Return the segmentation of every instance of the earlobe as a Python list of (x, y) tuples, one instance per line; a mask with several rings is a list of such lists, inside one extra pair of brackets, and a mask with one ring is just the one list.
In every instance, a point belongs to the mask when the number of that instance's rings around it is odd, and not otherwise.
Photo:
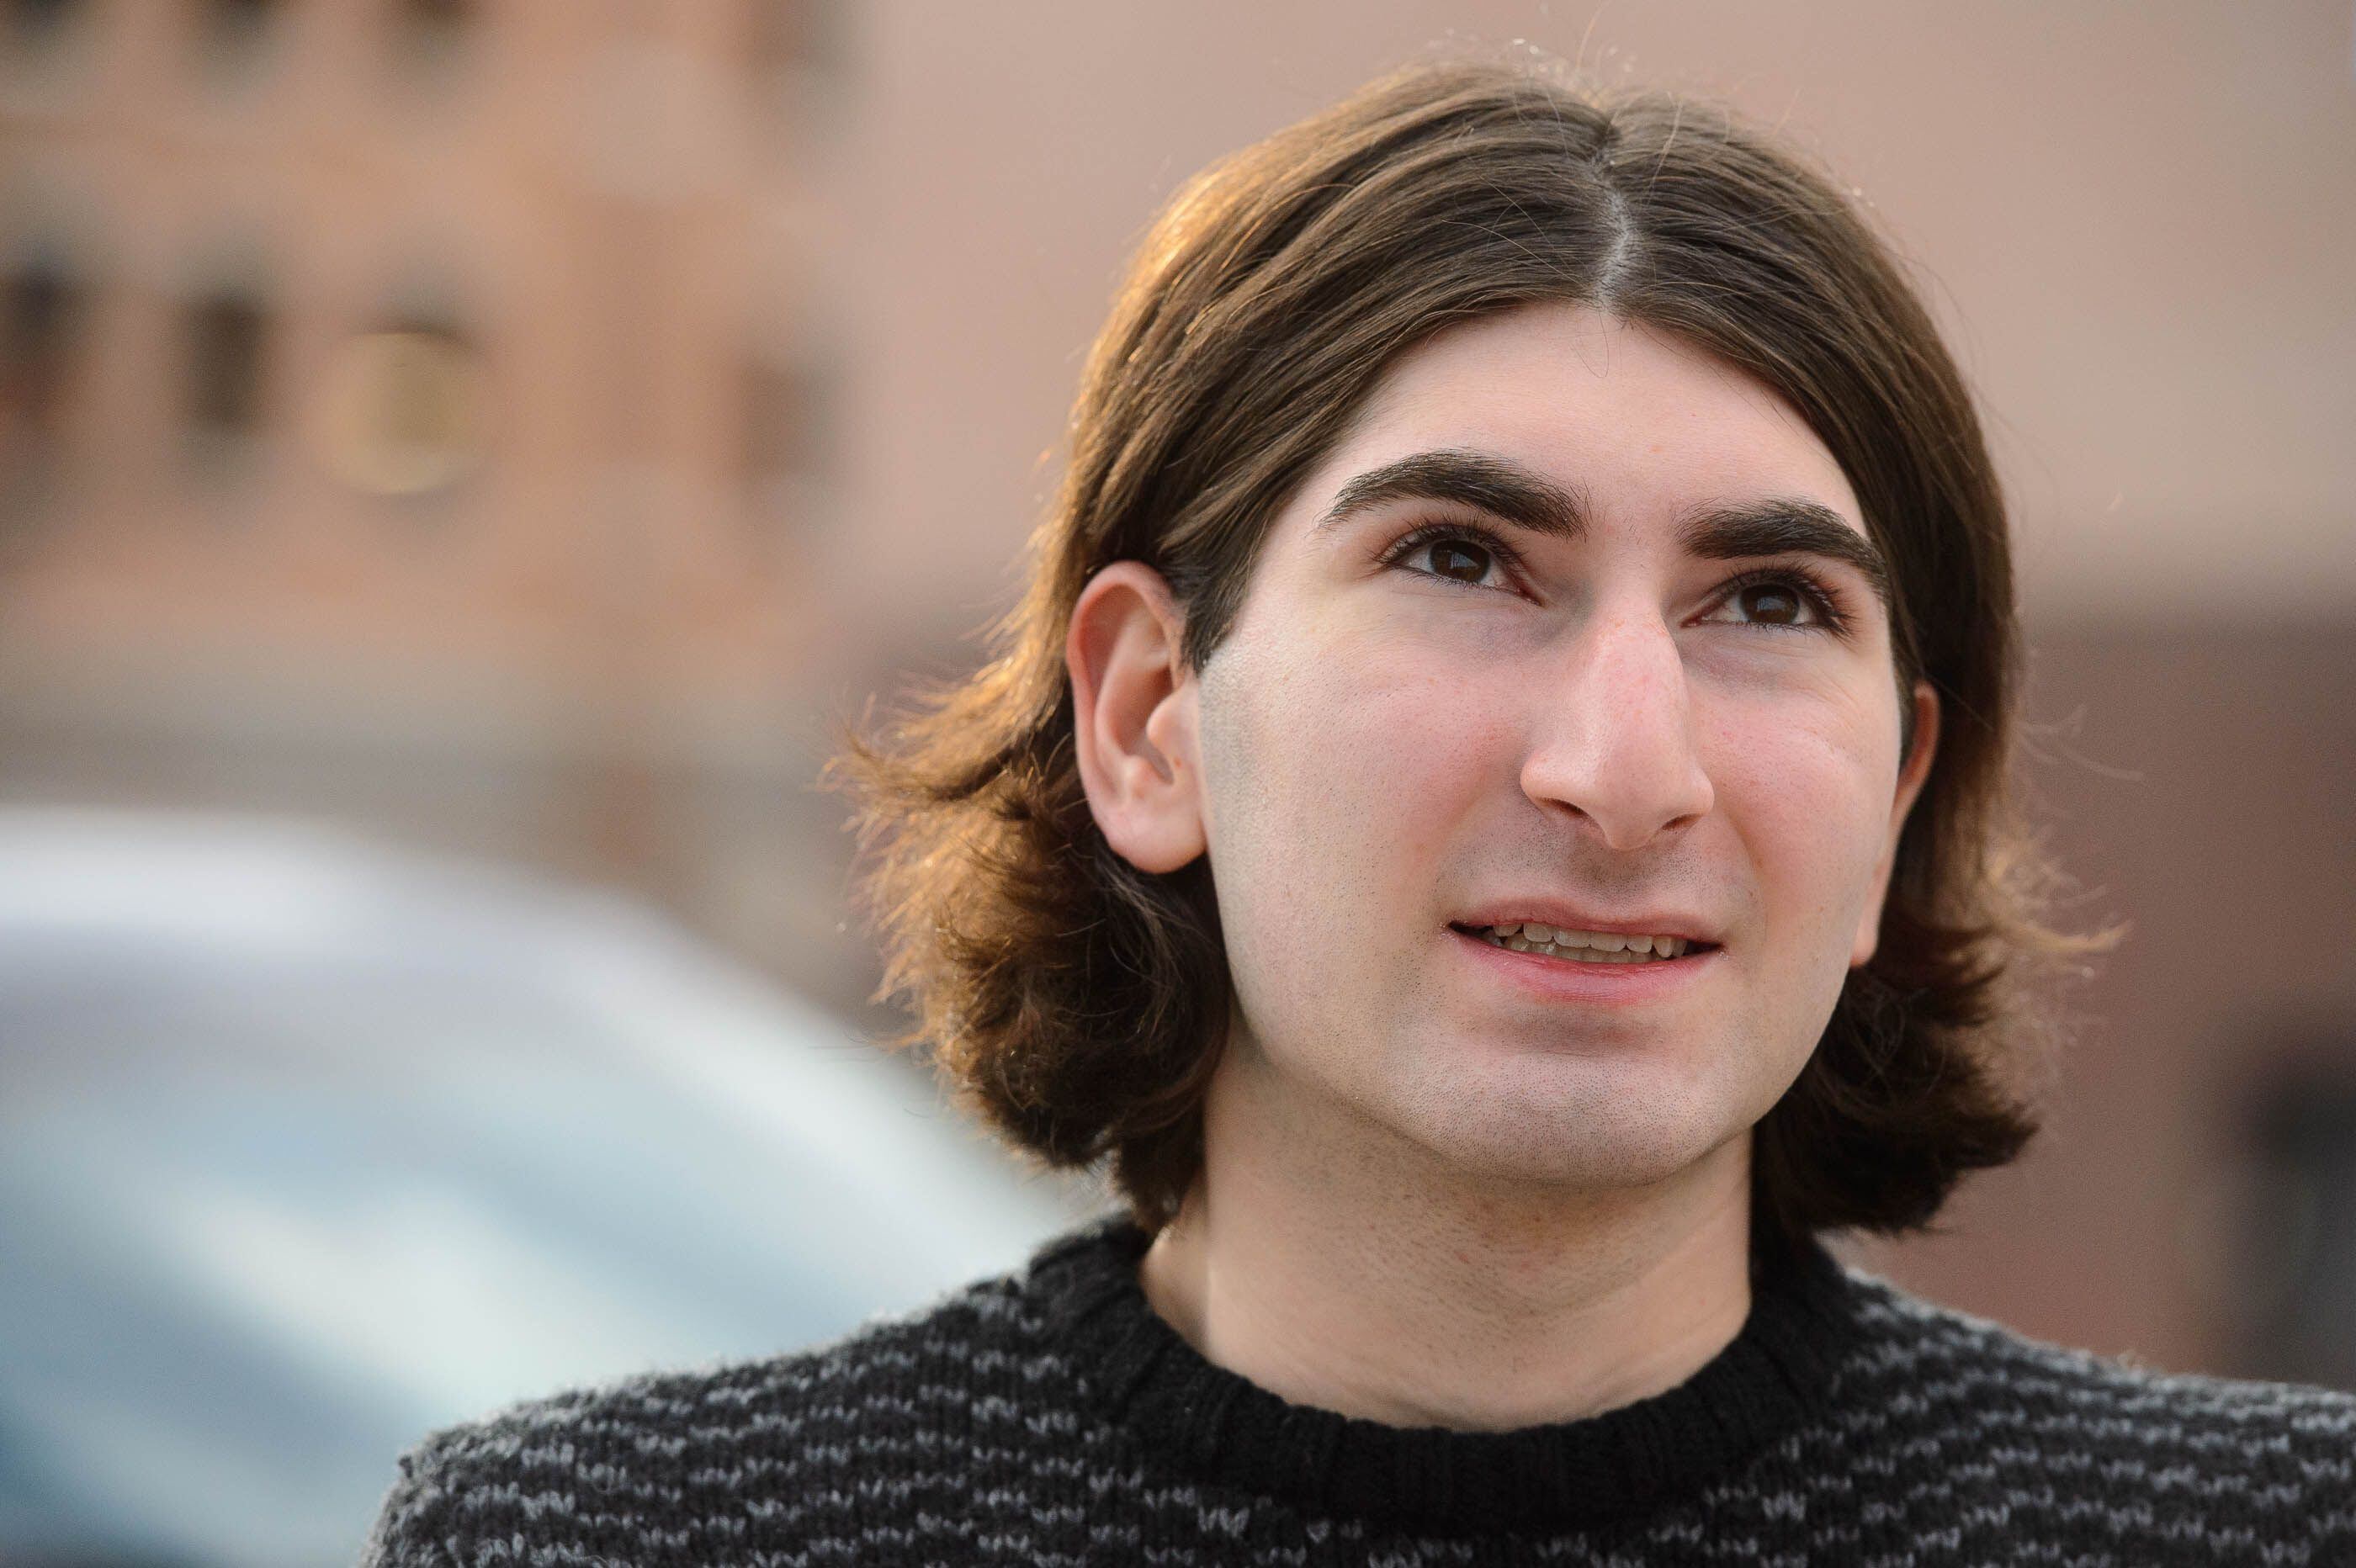
[(1870, 896), (1854, 939), (1850, 967), (1859, 967), (1871, 960), (1878, 947), (1878, 938), (1899, 842), (1912, 808), (1927, 781), (1936, 753), (1940, 731), (1941, 708), (1935, 691), (1927, 682), (1918, 681), (1912, 691), (1913, 713), (1912, 749), (1901, 765), (1880, 859), (1876, 866)]
[(1075, 604), (1065, 649), (1072, 692), (1076, 757), (1092, 815), (1112, 848), (1141, 869), (1157, 873), (1177, 870), (1201, 855), (1206, 847), (1199, 789), (1195, 717), (1196, 684), (1183, 655), (1183, 618), (1161, 575), (1140, 562), (1120, 560), (1092, 576)]

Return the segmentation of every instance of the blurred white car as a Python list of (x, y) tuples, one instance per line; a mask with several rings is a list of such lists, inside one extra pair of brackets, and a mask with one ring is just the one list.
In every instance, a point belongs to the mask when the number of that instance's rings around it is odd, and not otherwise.
[(0, 1563), (277, 1564), (350, 1562), (404, 1446), (429, 1429), (525, 1396), (641, 1370), (792, 1350), (1003, 1267), (1096, 1206), (1089, 1189), (1029, 1179), (946, 1106), (928, 1080), (638, 905), (506, 869), (393, 851), (324, 829), (262, 820), (23, 809), (0, 811)]

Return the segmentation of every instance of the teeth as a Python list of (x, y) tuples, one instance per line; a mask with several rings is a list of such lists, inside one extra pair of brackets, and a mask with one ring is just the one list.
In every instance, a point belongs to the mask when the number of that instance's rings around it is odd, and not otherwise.
[(1691, 944), (1687, 939), (1665, 935), (1633, 935), (1559, 930), (1535, 923), (1505, 923), (1479, 932), (1484, 940), (1517, 952), (1534, 952), (1590, 963), (1645, 963), (1683, 956)]

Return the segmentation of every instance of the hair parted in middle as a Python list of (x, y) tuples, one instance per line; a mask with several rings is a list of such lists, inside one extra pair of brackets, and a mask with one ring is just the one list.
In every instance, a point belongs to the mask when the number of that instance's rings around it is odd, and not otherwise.
[(2043, 924), (2044, 861), (2015, 821), (2006, 786), (2019, 657), (2005, 507), (1964, 381), (1893, 259), (1828, 177), (1722, 110), (1658, 91), (1603, 95), (1537, 61), (1473, 61), (1410, 67), (1211, 167), (1183, 188), (1148, 235), (1086, 366), (1059, 500), (1033, 539), (1030, 582), (981, 669), (871, 733), (846, 732), (835, 771), (853, 792), (890, 993), (915, 1003), (909, 1035), (991, 1127), (1051, 1167), (1103, 1162), (1139, 1223), (1155, 1230), (1171, 1217), (1203, 1166), (1202, 1100), (1224, 1043), (1233, 997), (1205, 857), (1171, 874), (1142, 873), (1108, 846), (1081, 788), (1064, 648), (1073, 604), (1095, 571), (1127, 559), (1160, 571), (1185, 618), (1182, 656), (1199, 673), (1235, 621), (1268, 527), (1402, 351), (1450, 325), (1537, 302), (1574, 302), (1675, 335), (1743, 370), (1788, 400), (1843, 467), (1892, 574), (1891, 643), (1900, 693), (1927, 679), (1943, 703), (1940, 747), (1900, 842), (1875, 958), (1853, 971), (1802, 1075), (1755, 1129), (1754, 1223), (1777, 1239), (1848, 1226), (1894, 1232), (1927, 1225), (1963, 1175), (2012, 1159), (2036, 1127), (2002, 1069), (2042, 1031), (2019, 979), (2024, 962), (2090, 947)]

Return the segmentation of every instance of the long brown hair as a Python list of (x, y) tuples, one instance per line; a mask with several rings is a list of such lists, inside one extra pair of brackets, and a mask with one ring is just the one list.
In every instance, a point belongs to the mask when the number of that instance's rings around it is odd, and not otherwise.
[(1472, 61), (1405, 69), (1209, 168), (1181, 190), (1145, 240), (1086, 367), (1060, 499), (1034, 537), (1028, 592), (994, 631), (994, 658), (867, 735), (846, 731), (836, 769), (852, 789), (892, 993), (915, 1003), (910, 1034), (991, 1126), (1053, 1167), (1100, 1161), (1142, 1225), (1165, 1223), (1202, 1166), (1202, 1097), (1223, 1045), (1231, 990), (1205, 860), (1168, 876), (1142, 873), (1112, 851), (1095, 825), (1077, 774), (1064, 646), (1071, 606), (1095, 570), (1127, 558), (1160, 571), (1186, 615), (1183, 655), (1198, 672), (1235, 621), (1267, 526), (1401, 351), (1447, 325), (1538, 301), (1577, 302), (1677, 334), (1781, 392), (1842, 464), (1893, 575), (1892, 644), (1901, 691), (1927, 678), (1944, 706), (1936, 760), (1901, 839), (1876, 958), (1853, 972), (1800, 1078), (1755, 1130), (1753, 1194), (1762, 1232), (1780, 1238), (1852, 1225), (1890, 1232), (1927, 1225), (1963, 1174), (2011, 1160), (2036, 1128), (2000, 1060), (2032, 1032), (2021, 960), (2083, 947), (2041, 923), (2042, 859), (2012, 817), (2006, 783), (2019, 650), (2004, 505), (1965, 383), (1890, 255), (1828, 177), (1722, 110), (1663, 93), (1593, 94), (1541, 65)]

